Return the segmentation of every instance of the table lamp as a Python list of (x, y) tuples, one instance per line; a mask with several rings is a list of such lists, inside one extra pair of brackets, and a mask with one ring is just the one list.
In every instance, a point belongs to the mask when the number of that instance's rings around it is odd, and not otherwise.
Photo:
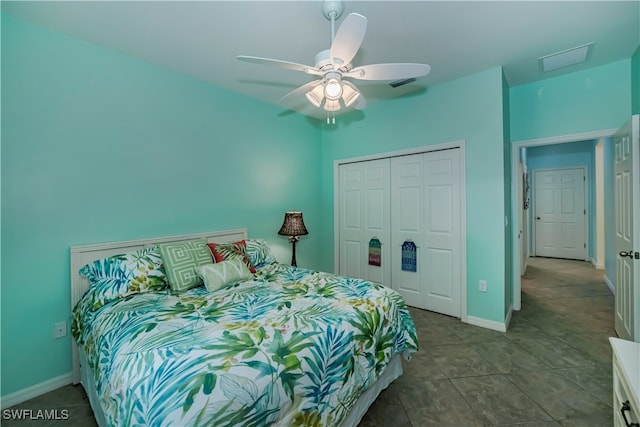
[(285, 212), (284, 221), (278, 233), (280, 235), (289, 236), (289, 240), (292, 244), (292, 256), (291, 265), (295, 267), (296, 265), (296, 255), (295, 251), (296, 243), (301, 235), (307, 235), (308, 233), (303, 221), (302, 213), (295, 211)]

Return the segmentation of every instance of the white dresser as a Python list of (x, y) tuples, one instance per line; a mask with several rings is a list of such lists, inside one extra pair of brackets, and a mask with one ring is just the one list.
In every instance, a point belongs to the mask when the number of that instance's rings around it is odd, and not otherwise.
[(640, 343), (624, 340), (617, 338), (609, 338), (613, 351), (613, 395), (614, 427), (624, 427), (629, 426), (640, 427)]

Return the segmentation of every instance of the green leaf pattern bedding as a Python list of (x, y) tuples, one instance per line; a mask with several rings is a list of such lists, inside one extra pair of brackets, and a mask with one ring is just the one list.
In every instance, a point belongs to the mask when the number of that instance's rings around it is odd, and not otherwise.
[(391, 359), (400, 352), (407, 358), (418, 349), (416, 331), (407, 307), (399, 294), (388, 288), (367, 281), (273, 263), (260, 268), (252, 280), (230, 284), (212, 293), (202, 286), (175, 296), (166, 290), (132, 295), (102, 305), (93, 300), (91, 289), (76, 306), (72, 330), (76, 341), (83, 347), (95, 379), (98, 397), (109, 426), (143, 426), (265, 426), (269, 425), (326, 426), (338, 425), (364, 390), (374, 383)]

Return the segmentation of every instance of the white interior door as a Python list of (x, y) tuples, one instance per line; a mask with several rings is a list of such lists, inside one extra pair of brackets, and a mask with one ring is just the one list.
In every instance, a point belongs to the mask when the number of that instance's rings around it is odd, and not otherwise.
[(534, 209), (535, 223), (535, 256), (586, 260), (586, 241), (585, 172), (584, 168), (575, 168), (573, 169), (539, 170), (534, 171), (534, 177), (535, 205)]
[[(459, 150), (453, 149), (399, 157), (391, 159), (392, 247), (392, 275), (391, 280), (394, 289), (401, 293), (409, 305), (457, 317), (461, 314), (461, 209), (461, 188)], [(415, 271), (403, 269), (403, 246), (404, 242), (413, 242), (417, 247)]]
[[(340, 165), (340, 262), (339, 275), (361, 278), (390, 286), (390, 268), (391, 262), (389, 254), (390, 246), (390, 179), (389, 175), (390, 159), (381, 159)], [(381, 244), (380, 265), (369, 265), (369, 243), (372, 238), (377, 238)]]
[(461, 202), (459, 150), (444, 150), (424, 154), (424, 226), (425, 230), (423, 282), (425, 286), (426, 309), (460, 318), (460, 292), (462, 284), (461, 275)]
[[(416, 155), (396, 157), (391, 159), (391, 192), (392, 214), (392, 273), (391, 280), (393, 289), (397, 290), (403, 297), (408, 305), (419, 308), (426, 309), (426, 286), (423, 286), (421, 275), (425, 267), (422, 261), (425, 237), (423, 219), (424, 199), (423, 181), (424, 183), (423, 154)], [(406, 242), (413, 242), (416, 247), (416, 271), (406, 271), (402, 269), (402, 245)]]
[(616, 234), (615, 238), (616, 262), (615, 328), (619, 337), (628, 340), (640, 341), (639, 311), (640, 282), (635, 264), (640, 262), (640, 205), (639, 196), (640, 192), (639, 151), (639, 116), (635, 115), (627, 124), (618, 131), (614, 137), (615, 153), (615, 224)]

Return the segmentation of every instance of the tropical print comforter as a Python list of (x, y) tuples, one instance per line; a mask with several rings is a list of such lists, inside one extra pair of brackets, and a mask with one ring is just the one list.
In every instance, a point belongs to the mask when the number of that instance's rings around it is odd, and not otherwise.
[(131, 295), (99, 307), (87, 293), (74, 309), (73, 335), (86, 354), (96, 382), (98, 396), (109, 426), (233, 426), (301, 425), (308, 426), (337, 426), (364, 390), (374, 383), (391, 359), (400, 352), (407, 358), (418, 349), (415, 327), (401, 295), (388, 288), (366, 281), (273, 263), (260, 269), (251, 281), (235, 283), (211, 293), (202, 287), (177, 295), (162, 291)]

